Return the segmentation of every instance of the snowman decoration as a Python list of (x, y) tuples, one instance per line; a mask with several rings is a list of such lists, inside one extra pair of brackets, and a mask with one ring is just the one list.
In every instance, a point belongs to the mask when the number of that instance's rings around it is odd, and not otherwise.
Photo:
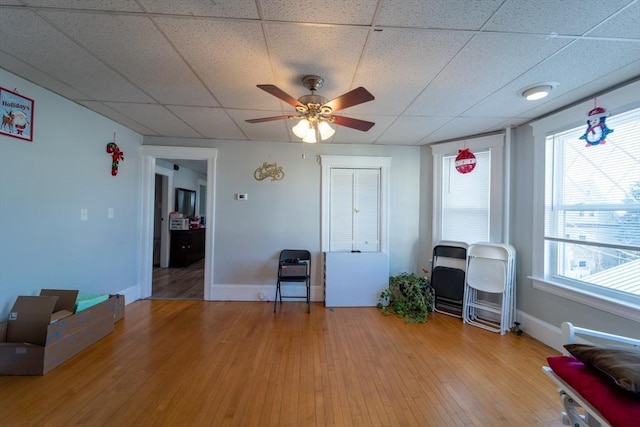
[(579, 138), (586, 141), (587, 143), (586, 147), (588, 147), (606, 143), (606, 136), (613, 132), (613, 129), (608, 128), (605, 121), (608, 114), (604, 108), (600, 107), (596, 107), (588, 112), (587, 128), (586, 133)]

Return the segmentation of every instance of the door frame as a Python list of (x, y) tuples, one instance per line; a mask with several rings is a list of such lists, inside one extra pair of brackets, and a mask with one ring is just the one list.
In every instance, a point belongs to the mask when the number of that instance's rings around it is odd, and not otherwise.
[(207, 187), (206, 210), (207, 224), (205, 230), (205, 261), (204, 300), (212, 300), (213, 288), (213, 272), (215, 221), (213, 214), (215, 210), (215, 195), (216, 163), (218, 150), (213, 148), (164, 146), (142, 145), (141, 150), (142, 173), (141, 182), (142, 187), (141, 196), (142, 201), (141, 210), (141, 235), (140, 239), (141, 259), (140, 286), (141, 298), (151, 297), (152, 292), (153, 246), (154, 228), (153, 230), (155, 189), (156, 159), (174, 159), (203, 160), (207, 161)]
[(174, 205), (174, 192), (169, 190), (173, 187), (173, 177), (174, 171), (160, 166), (156, 165), (154, 174), (162, 176), (163, 194), (162, 193), (161, 220), (161, 237), (160, 260), (160, 267), (165, 268), (169, 266), (170, 244), (170, 236), (168, 224), (169, 213)]

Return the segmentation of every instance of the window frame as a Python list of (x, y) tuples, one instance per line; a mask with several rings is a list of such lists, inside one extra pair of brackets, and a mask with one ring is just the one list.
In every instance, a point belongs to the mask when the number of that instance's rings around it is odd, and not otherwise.
[[(561, 111), (530, 123), (533, 130), (534, 143), (533, 190), (532, 263), (532, 273), (530, 277), (534, 288), (622, 317), (637, 321), (640, 308), (640, 297), (637, 304), (620, 298), (596, 287), (578, 285), (570, 280), (560, 281), (546, 275), (544, 227), (545, 165), (546, 137), (550, 135), (568, 130), (582, 125), (586, 126), (586, 112), (593, 108), (593, 97)], [(636, 108), (640, 107), (640, 101), (636, 98), (640, 90), (640, 80), (627, 85), (616, 89), (604, 94), (598, 95), (598, 104), (606, 107), (611, 114), (621, 113)]]
[(509, 170), (505, 165), (505, 144), (508, 148), (508, 133), (500, 133), (468, 139), (439, 144), (435, 144), (431, 146), (433, 157), (433, 202), (432, 225), (432, 243), (434, 247), (442, 239), (442, 188), (443, 158), (447, 156), (456, 155), (459, 149), (468, 148), (473, 152), (490, 151), (491, 162), (490, 181), (490, 190), (491, 188), (489, 215), (490, 220), (489, 229), (489, 241), (499, 243), (508, 242), (508, 225), (507, 198), (505, 194), (508, 188)]

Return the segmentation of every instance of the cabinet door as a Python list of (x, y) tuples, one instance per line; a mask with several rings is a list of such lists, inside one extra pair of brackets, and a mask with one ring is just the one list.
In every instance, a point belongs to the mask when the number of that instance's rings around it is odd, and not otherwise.
[(345, 251), (358, 250), (364, 252), (379, 252), (380, 218), (380, 169), (349, 169), (333, 168), (331, 172), (330, 193), (330, 251)]

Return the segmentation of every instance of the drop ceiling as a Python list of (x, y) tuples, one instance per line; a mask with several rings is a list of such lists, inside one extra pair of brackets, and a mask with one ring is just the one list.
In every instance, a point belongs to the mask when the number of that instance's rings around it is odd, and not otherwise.
[[(376, 100), (343, 110), (340, 114), (377, 123), (368, 133), (338, 126), (331, 143), (422, 145), (497, 131), (524, 123), (640, 76), (640, 0), (352, 0), (298, 1), (278, 0), (0, 0), (0, 67), (74, 101), (145, 136), (261, 141), (299, 141), (290, 130), (295, 123), (289, 120), (250, 124), (245, 119), (294, 113), (291, 106), (255, 87), (259, 84), (274, 84), (296, 98), (309, 93), (300, 82), (306, 74), (319, 74), (326, 80), (318, 94), (331, 99), (362, 85), (374, 95)], [(525, 100), (520, 93), (531, 84), (557, 81), (557, 86), (547, 98), (533, 102)]]

